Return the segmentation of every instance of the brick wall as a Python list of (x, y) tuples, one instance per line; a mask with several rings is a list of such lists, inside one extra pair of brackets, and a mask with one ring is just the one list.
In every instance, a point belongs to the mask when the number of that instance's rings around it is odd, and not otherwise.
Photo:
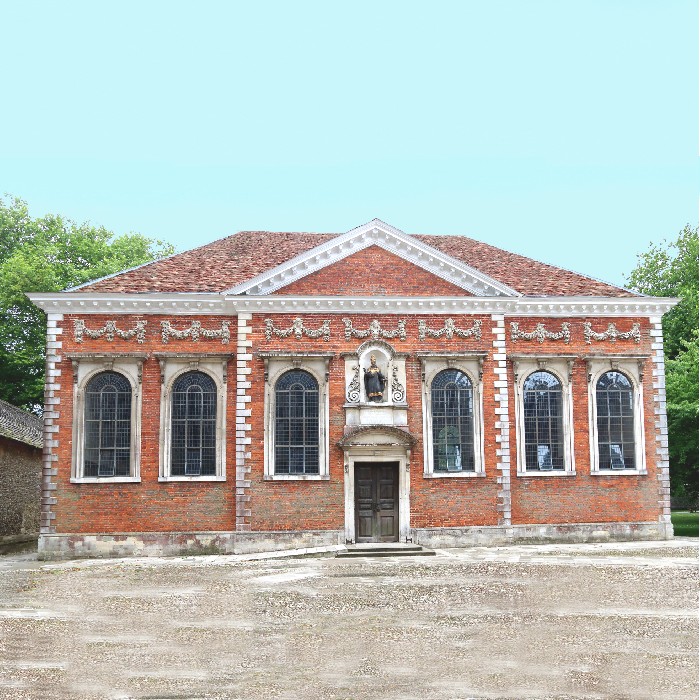
[[(396, 329), (399, 318), (406, 321), (407, 340), (388, 340), (398, 352), (406, 353), (408, 429), (418, 441), (411, 453), (411, 527), (502, 525), (505, 506), (512, 507), (512, 524), (657, 520), (660, 511), (654, 445), (655, 427), (650, 365), (644, 380), (648, 476), (590, 476), (587, 390), (585, 355), (604, 352), (650, 354), (649, 323), (642, 320), (642, 341), (584, 342), (583, 319), (570, 320), (571, 341), (511, 341), (510, 322), (515, 320), (528, 332), (539, 322), (556, 331), (566, 319), (505, 318), (506, 353), (577, 354), (573, 377), (576, 477), (516, 477), (515, 456), (517, 442), (515, 431), (512, 369), (508, 363), (508, 430), (505, 421), (495, 421), (500, 404), (494, 394), (503, 347), (494, 347), (494, 338), (503, 337), (496, 318), (483, 314), (481, 338), (430, 338), (418, 341), (418, 319), (424, 319), (434, 330), (443, 326), (446, 316), (366, 314), (302, 314), (306, 328), (319, 328), (325, 319), (331, 319), (331, 339), (265, 338), (265, 318), (271, 318), (276, 328), (289, 328), (297, 314), (255, 314), (239, 323), (235, 317), (210, 316), (122, 315), (85, 315), (86, 328), (95, 330), (116, 319), (118, 327), (127, 331), (138, 320), (147, 320), (144, 341), (84, 337), (81, 344), (74, 339), (72, 315), (59, 322), (63, 329), (59, 388), (54, 391), (60, 399), (56, 433), (55, 524), (57, 533), (237, 530), (236, 501), (243, 510), (238, 519), (238, 530), (339, 530), (344, 524), (343, 453), (336, 443), (343, 436), (345, 391), (343, 352), (354, 352), (363, 340), (345, 338), (342, 317), (350, 318), (355, 328), (365, 328), (377, 317), (385, 330)], [(71, 484), (73, 369), (66, 353), (146, 353), (143, 371), (141, 483)], [(229, 363), (227, 390), (227, 480), (223, 482), (159, 482), (160, 379), (157, 352), (236, 353), (251, 356)], [(330, 363), (330, 478), (326, 481), (265, 481), (263, 469), (264, 431), (264, 362), (256, 353), (266, 351), (298, 352), (317, 351), (334, 353)], [(420, 363), (416, 351), (458, 352), (467, 350), (485, 352), (483, 394), (485, 477), (424, 479)], [(219, 330), (223, 319), (231, 322), (231, 339), (226, 345), (218, 337), (162, 341), (160, 320), (182, 330), (198, 319), (204, 329)], [(597, 332), (613, 321), (621, 331), (628, 330), (635, 319), (590, 319)], [(310, 276), (282, 290), (286, 293), (318, 292)], [(415, 266), (410, 265), (412, 278), (403, 280), (402, 292), (415, 283), (415, 293), (426, 293), (425, 282), (416, 277)], [(250, 442), (236, 452), (237, 404), (241, 412), (239, 426)], [(371, 255), (371, 248), (337, 264), (362, 267), (362, 255)], [(454, 315), (457, 327), (471, 327), (474, 317)], [(337, 265), (317, 275), (316, 286), (324, 273), (340, 278)], [(502, 448), (510, 434), (510, 471)], [(390, 294), (397, 279), (381, 280)], [(435, 288), (435, 278), (430, 276), (431, 293), (449, 293)], [(344, 283), (329, 288), (338, 293)]]
[[(319, 328), (325, 319), (331, 318), (331, 336), (330, 341), (288, 338), (265, 340), (265, 318), (272, 318), (275, 328), (289, 328), (296, 315), (253, 315), (253, 351), (321, 351), (335, 353), (329, 367), (330, 417), (330, 479), (326, 482), (272, 482), (263, 480), (263, 415), (264, 385), (259, 381), (264, 371), (263, 359), (253, 360), (253, 376), (259, 380), (253, 385), (251, 504), (253, 530), (282, 529), (342, 529), (344, 521), (343, 473), (343, 450), (336, 445), (345, 432), (345, 385), (343, 352), (354, 352), (365, 339), (345, 339), (342, 318), (350, 318), (355, 329), (367, 329), (374, 316), (366, 314), (327, 315), (303, 314), (304, 324), (311, 329)], [(485, 478), (449, 479), (424, 479), (421, 391), (421, 366), (415, 355), (406, 360), (408, 417), (408, 429), (418, 441), (411, 452), (411, 526), (426, 527), (439, 522), (443, 525), (496, 524), (495, 437), (492, 427), (485, 430), (487, 474)], [(418, 342), (418, 319), (426, 320), (431, 328), (437, 329), (444, 324), (444, 318), (408, 314), (398, 315), (379, 315), (384, 330), (396, 329), (399, 320), (406, 320), (406, 340), (394, 339), (388, 340), (397, 352), (414, 353), (418, 351), (490, 351), (490, 318), (482, 315), (482, 337), (462, 339), (431, 338)], [(457, 327), (471, 327), (475, 317), (454, 316)], [(484, 396), (484, 412), (493, 412), (493, 398)], [(491, 362), (487, 358), (484, 368), (485, 375)]]
[[(576, 476), (515, 476), (518, 435), (514, 429), (511, 433), (511, 451), (513, 455), (513, 474), (511, 490), (513, 524), (646, 521), (656, 521), (659, 513), (654, 448), (654, 416), (652, 396), (652, 359), (647, 360), (643, 381), (647, 475), (591, 475), (589, 431), (589, 398), (586, 356), (606, 354), (625, 355), (651, 355), (650, 325), (646, 319), (617, 318), (611, 319), (589, 318), (573, 319), (525, 317), (508, 317), (506, 325), (507, 353), (522, 355), (576, 355), (572, 380)], [(603, 333), (612, 322), (620, 332), (629, 331), (635, 322), (640, 323), (640, 342), (630, 339), (585, 342), (583, 325), (589, 321), (594, 331)], [(512, 339), (510, 322), (517, 322), (521, 331), (530, 332), (541, 322), (549, 332), (561, 332), (563, 322), (569, 323), (570, 340), (517, 340)], [(512, 401), (509, 413), (511, 424), (515, 428), (515, 407)], [(514, 379), (512, 365), (509, 370), (509, 380), (512, 388)]]
[[(134, 338), (113, 340), (84, 338), (80, 344), (75, 341), (73, 329), (74, 316), (67, 315), (63, 321), (60, 398), (60, 418), (57, 438), (58, 471), (56, 482), (55, 526), (57, 533), (157, 532), (235, 530), (235, 438), (227, 445), (226, 482), (158, 482), (161, 387), (159, 362), (153, 355), (158, 352), (207, 353), (235, 352), (235, 318), (183, 316), (86, 315), (82, 317), (89, 331), (102, 328), (108, 320), (117, 320), (117, 328), (124, 330), (133, 328), (137, 320), (147, 320), (145, 341), (141, 344)], [(143, 366), (141, 442), (141, 483), (70, 484), (72, 449), (73, 366), (66, 354), (125, 353), (147, 353)], [(203, 329), (220, 330), (222, 320), (231, 321), (231, 341), (225, 345), (219, 338), (201, 338), (195, 342), (189, 339), (162, 341), (160, 321), (168, 320), (178, 330), (189, 328), (192, 321), (200, 320)], [(236, 414), (236, 367), (233, 359), (228, 366), (226, 430), (235, 436)]]

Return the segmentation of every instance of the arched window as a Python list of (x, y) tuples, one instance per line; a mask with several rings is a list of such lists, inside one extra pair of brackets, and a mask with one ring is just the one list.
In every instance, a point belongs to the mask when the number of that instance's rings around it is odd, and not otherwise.
[(604, 373), (598, 380), (596, 386), (596, 403), (599, 469), (636, 469), (635, 451), (634, 396), (632, 383), (625, 375), (617, 371), (610, 371)]
[(467, 375), (458, 370), (448, 369), (438, 373), (433, 380), (431, 386), (432, 435), (433, 449), (433, 471), (475, 471), (474, 426), (474, 395), (472, 383)]
[(132, 392), (130, 382), (119, 373), (109, 371), (97, 374), (88, 383), (85, 390), (85, 433), (83, 477), (102, 477), (129, 476), (131, 459), (131, 414)]
[(565, 469), (564, 458), (563, 414), (562, 384), (554, 374), (544, 371), (535, 371), (526, 378), (523, 385), (523, 407), (525, 466), (526, 470), (561, 470)]
[(309, 372), (298, 370), (292, 370), (283, 374), (277, 381), (275, 387), (275, 429), (274, 442), (276, 474), (319, 474), (319, 389), (317, 381)]
[(171, 455), (170, 474), (174, 476), (214, 476), (216, 472), (216, 420), (217, 392), (215, 382), (204, 372), (192, 371), (182, 375), (174, 382), (172, 391), (171, 430)]

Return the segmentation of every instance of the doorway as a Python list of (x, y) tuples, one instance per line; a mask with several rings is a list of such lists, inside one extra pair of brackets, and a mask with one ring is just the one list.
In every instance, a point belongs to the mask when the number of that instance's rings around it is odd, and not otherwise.
[(355, 524), (356, 542), (397, 542), (399, 538), (399, 462), (355, 462)]

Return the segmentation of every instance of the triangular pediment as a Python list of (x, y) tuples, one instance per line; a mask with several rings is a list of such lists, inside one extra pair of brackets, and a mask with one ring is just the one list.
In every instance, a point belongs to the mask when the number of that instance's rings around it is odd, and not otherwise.
[(398, 255), (373, 244), (319, 270), (312, 272), (278, 289), (275, 293), (280, 295), (301, 296), (311, 296), (320, 294), (330, 296), (474, 296), (469, 291), (422, 268)]
[(334, 238), (226, 291), (225, 294), (238, 295), (264, 295), (271, 294), (311, 274), (319, 271), (373, 245), (383, 249), (419, 267), (475, 296), (494, 297), (512, 297), (521, 296), (516, 291), (482, 272), (387, 224), (377, 218), (366, 224)]

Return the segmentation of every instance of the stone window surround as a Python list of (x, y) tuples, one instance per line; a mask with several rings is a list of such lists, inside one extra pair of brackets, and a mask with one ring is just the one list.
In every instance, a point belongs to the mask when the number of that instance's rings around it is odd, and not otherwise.
[[(65, 355), (73, 364), (73, 440), (71, 473), (70, 482), (77, 484), (136, 483), (141, 481), (140, 475), (142, 394), (141, 387), (142, 367), (147, 355), (134, 353), (120, 354), (79, 354)], [(113, 371), (125, 377), (128, 381), (132, 390), (131, 413), (130, 476), (83, 477), (85, 440), (85, 393), (87, 385), (92, 378), (105, 371)]]
[[(154, 355), (160, 364), (161, 380), (159, 448), (159, 482), (201, 482), (226, 480), (226, 421), (227, 399), (227, 372), (229, 360), (234, 356), (230, 353), (221, 354), (177, 353), (158, 353)], [(171, 450), (171, 433), (172, 391), (175, 381), (182, 375), (191, 371), (199, 371), (210, 377), (215, 383), (217, 392), (216, 417), (216, 475), (199, 475), (175, 476), (170, 474)]]
[[(509, 355), (514, 370), (515, 418), (515, 426), (517, 438), (516, 473), (518, 477), (531, 477), (538, 478), (576, 476), (575, 463), (573, 404), (571, 376), (576, 356), (572, 355)], [(564, 469), (540, 470), (526, 470), (523, 385), (528, 376), (537, 371), (551, 372), (562, 384), (562, 425), (564, 456)]]
[[(264, 417), (264, 480), (277, 481), (320, 481), (329, 480), (329, 458), (330, 454), (329, 437), (329, 363), (335, 353), (324, 353), (283, 351), (258, 353), (256, 355), (264, 360), (265, 370)], [(277, 380), (286, 372), (292, 370), (307, 371), (317, 381), (319, 390), (319, 474), (275, 474), (274, 456), (275, 452), (275, 388)]]
[[(644, 367), (648, 356), (606, 355), (586, 356), (588, 381), (589, 425), (591, 475), (608, 476), (641, 475), (647, 474), (646, 462), (644, 426), (643, 381)], [(634, 469), (599, 469), (597, 417), (596, 385), (601, 376), (607, 371), (618, 371), (629, 379), (633, 387), (634, 413), (635, 461), (638, 467)]]
[[(424, 478), (464, 478), (485, 477), (483, 391), (483, 360), (489, 355), (484, 352), (462, 353), (420, 353), (416, 353), (422, 364), (422, 398), (424, 461)], [(474, 407), (474, 431), (475, 471), (443, 472), (434, 470), (433, 457), (432, 412), (432, 382), (438, 373), (447, 369), (456, 369), (466, 374), (472, 383)]]

